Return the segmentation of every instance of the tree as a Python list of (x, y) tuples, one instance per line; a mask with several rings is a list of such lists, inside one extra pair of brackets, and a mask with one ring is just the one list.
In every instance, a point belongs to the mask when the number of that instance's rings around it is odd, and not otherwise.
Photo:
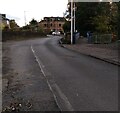
[(117, 21), (118, 19), (117, 23), (118, 33), (118, 38), (120, 41), (120, 2), (117, 3), (118, 9), (118, 18)]
[(32, 19), (29, 23), (29, 25), (32, 31), (38, 31), (38, 22), (34, 19)]
[(109, 4), (111, 3), (99, 3), (99, 5), (97, 9), (97, 17), (96, 15), (93, 19), (93, 23), (95, 26), (95, 30), (100, 33), (112, 33), (117, 31), (117, 13), (118, 9), (117, 8), (117, 4), (115, 3)]
[(21, 29), (24, 30), (30, 30), (30, 27), (27, 23), (27, 25), (22, 27)]
[(10, 25), (10, 28), (13, 30), (17, 30), (19, 27), (15, 21), (16, 20), (11, 20), (9, 21)]
[(63, 25), (63, 29), (65, 33), (68, 32), (70, 32), (70, 21), (65, 21), (65, 24)]
[[(91, 31), (101, 33), (109, 33), (116, 32), (117, 28), (117, 11), (118, 11), (117, 7), (117, 3), (113, 3), (111, 4), (108, 2), (77, 2), (76, 5), (77, 8), (76, 13), (76, 28), (82, 35), (86, 35), (87, 30), (88, 31)], [(70, 8), (68, 9), (69, 13), (69, 18), (70, 16)]]
[(28, 23), (32, 26), (38, 25), (38, 22), (34, 19), (33, 19)]
[[(97, 32), (102, 33), (109, 33), (107, 32), (111, 30), (111, 26), (109, 24), (109, 18), (105, 15), (99, 16), (99, 15), (95, 17), (94, 20), (94, 24), (97, 26), (95, 27)], [(109, 26), (108, 27), (108, 25), (109, 25)]]
[(93, 23), (93, 16), (94, 18), (97, 14), (96, 9), (98, 5), (99, 4), (94, 2), (94, 3), (89, 2), (91, 3), (86, 2), (82, 2), (80, 3), (76, 3), (77, 10), (76, 11), (76, 29), (80, 32), (81, 32), (82, 35), (86, 35), (86, 32), (89, 31), (94, 31), (95, 29), (95, 27)]

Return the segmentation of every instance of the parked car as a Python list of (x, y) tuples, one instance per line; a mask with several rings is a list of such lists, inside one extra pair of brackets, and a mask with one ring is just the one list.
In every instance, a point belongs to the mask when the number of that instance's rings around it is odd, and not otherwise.
[(59, 30), (58, 32), (52, 32), (52, 35), (60, 35), (60, 34)]
[(56, 35), (56, 32), (52, 32), (52, 35)]
[(60, 34), (59, 30), (57, 33), (56, 31), (56, 35), (60, 35)]

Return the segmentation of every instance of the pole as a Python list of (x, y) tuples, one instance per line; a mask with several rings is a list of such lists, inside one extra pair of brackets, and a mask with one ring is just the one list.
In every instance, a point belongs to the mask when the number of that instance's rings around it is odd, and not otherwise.
[(26, 25), (26, 11), (24, 11), (24, 15), (25, 27)]
[(74, 32), (76, 32), (76, 28), (75, 27), (76, 27), (75, 22), (76, 21), (75, 12), (76, 8), (75, 10), (75, 3), (74, 1)]
[(71, 0), (71, 44), (73, 44), (73, 0)]

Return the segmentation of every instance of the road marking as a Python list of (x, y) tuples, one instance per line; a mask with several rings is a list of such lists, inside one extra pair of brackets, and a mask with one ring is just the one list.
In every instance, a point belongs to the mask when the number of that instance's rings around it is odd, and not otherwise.
[[(74, 111), (74, 110), (68, 99), (60, 89), (58, 85), (56, 83), (52, 83), (52, 85), (47, 78), (47, 76), (43, 68), (46, 66), (43, 66), (39, 58), (38, 58), (32, 45), (31, 44), (31, 49), (34, 55), (34, 57), (35, 57), (41, 71), (44, 76), (45, 77), (50, 90), (51, 90), (52, 93), (54, 97), (55, 101), (57, 105), (61, 111)], [(63, 110), (63, 108), (59, 101), (58, 102), (57, 94), (59, 95), (59, 96), (63, 103), (63, 106), (65, 107)], [(58, 93), (56, 94), (55, 92), (56, 92)]]

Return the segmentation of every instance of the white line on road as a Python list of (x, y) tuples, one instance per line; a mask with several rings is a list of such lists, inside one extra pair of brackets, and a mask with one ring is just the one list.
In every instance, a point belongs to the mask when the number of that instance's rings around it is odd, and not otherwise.
[[(60, 89), (56, 83), (52, 84), (53, 85), (50, 84), (48, 78), (47, 80), (47, 75), (46, 75), (44, 70), (43, 67), (43, 66), (40, 60), (37, 56), (34, 49), (33, 50), (33, 46), (31, 44), (31, 49), (34, 55), (34, 57), (35, 57), (41, 71), (45, 78), (46, 78), (47, 82), (48, 85), (54, 97), (56, 103), (61, 111), (65, 110), (66, 111), (74, 111), (74, 109), (73, 109), (71, 104), (70, 103), (68, 99)], [(53, 90), (54, 90), (58, 93), (59, 97), (63, 100), (61, 101), (65, 103), (64, 104), (65, 106), (64, 105), (65, 109), (64, 110), (57, 98), (57, 95), (55, 94)]]

